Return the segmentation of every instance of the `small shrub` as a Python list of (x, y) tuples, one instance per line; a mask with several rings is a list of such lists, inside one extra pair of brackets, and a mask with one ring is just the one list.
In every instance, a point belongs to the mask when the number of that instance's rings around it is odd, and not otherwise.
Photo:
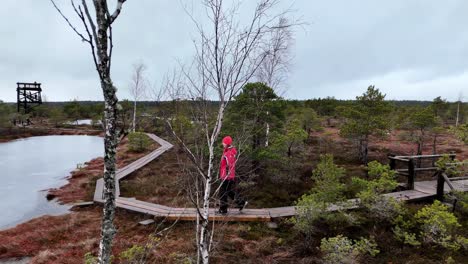
[(372, 240), (362, 238), (358, 241), (350, 239), (341, 235), (337, 235), (339, 236), (328, 238), (322, 238), (320, 248), (324, 255), (324, 263), (331, 264), (343, 264), (360, 263), (361, 258), (366, 255), (375, 256), (380, 252), (377, 248), (377, 244)]
[(313, 172), (312, 179), (315, 180), (315, 186), (310, 193), (302, 196), (297, 202), (297, 209), (298, 215), (292, 219), (296, 229), (297, 230), (307, 235), (313, 232), (315, 222), (319, 219), (324, 219), (328, 222), (332, 222), (338, 218), (336, 216), (327, 210), (332, 204), (346, 206), (347, 199), (344, 194), (346, 185), (341, 182), (345, 175), (345, 170), (342, 168), (334, 164), (332, 155), (322, 155), (320, 158), (320, 162), (317, 167)]
[[(450, 156), (445, 154), (440, 158), (437, 160), (435, 164), (439, 171), (444, 171), (447, 175), (452, 176), (461, 176), (463, 173), (463, 163), (456, 159), (452, 159)], [(459, 163), (454, 165), (453, 164), (453, 163)], [(450, 163), (452, 165), (446, 165)]]
[(170, 263), (191, 264), (195, 262), (187, 255), (183, 253), (178, 253), (174, 252), (168, 255), (170, 256), (168, 256), (173, 262)]
[(466, 192), (456, 191), (452, 193), (457, 200), (456, 207), (456, 211), (460, 213), (460, 214), (464, 216), (468, 216), (468, 193)]
[(133, 132), (128, 135), (129, 145), (129, 150), (133, 152), (143, 152), (147, 150), (151, 144), (151, 142), (149, 138), (145, 133), (139, 132)]
[(123, 263), (127, 263), (131, 264), (136, 263), (142, 263), (143, 259), (145, 255), (145, 247), (138, 245), (133, 245), (132, 247), (122, 252), (119, 256), (119, 257), (122, 262)]
[(445, 263), (448, 264), (456, 264), (456, 261), (450, 256), (446, 259)]
[(353, 178), (353, 185), (358, 186), (361, 190), (357, 195), (363, 207), (370, 212), (370, 216), (374, 217), (381, 220), (385, 220), (390, 222), (402, 212), (403, 208), (401, 203), (392, 197), (383, 196), (382, 194), (387, 193), (395, 189), (398, 185), (395, 176), (396, 172), (390, 169), (389, 165), (383, 165), (376, 161), (373, 161), (368, 164), (368, 173), (371, 180), (357, 178)]
[(452, 127), (451, 126), (450, 131), (462, 141), (466, 144), (468, 145), (468, 124), (463, 124), (457, 127)]
[(94, 255), (93, 256), (91, 252), (87, 252), (84, 256), (84, 263), (87, 264), (96, 264), (98, 263), (98, 259)]
[(395, 235), (396, 239), (406, 244), (413, 246), (419, 246), (422, 244), (421, 243), (418, 239), (415, 233), (412, 233), (405, 230), (401, 227), (397, 225), (394, 229), (393, 231)]
[(462, 237), (459, 238), (455, 236), (456, 229), (461, 226), (454, 214), (448, 211), (448, 207), (439, 201), (436, 201), (431, 205), (426, 206), (418, 211), (415, 217), (417, 223), (421, 225), (421, 229), (420, 234), (421, 238), (424, 243), (440, 245), (447, 249), (458, 250), (461, 246), (457, 240), (463, 241)]

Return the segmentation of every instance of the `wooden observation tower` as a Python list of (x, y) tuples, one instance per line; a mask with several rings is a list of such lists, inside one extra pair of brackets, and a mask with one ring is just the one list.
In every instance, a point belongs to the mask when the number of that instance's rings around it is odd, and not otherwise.
[(17, 82), (17, 109), (18, 113), (22, 112), (26, 114), (30, 112), (33, 107), (42, 104), (42, 99), (41, 94), (42, 90), (41, 87), (41, 83), (33, 82), (35, 83), (23, 83)]

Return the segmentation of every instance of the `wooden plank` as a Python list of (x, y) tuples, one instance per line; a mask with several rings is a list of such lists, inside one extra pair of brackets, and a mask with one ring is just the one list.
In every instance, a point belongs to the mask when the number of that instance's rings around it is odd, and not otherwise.
[(135, 199), (136, 198), (129, 198), (120, 197), (116, 198), (116, 201), (130, 205), (134, 205), (138, 206), (139, 205), (146, 206), (161, 210), (165, 210), (167, 211), (173, 209), (173, 208), (167, 206), (151, 203)]
[[(146, 134), (151, 138), (160, 144), (162, 146), (143, 157), (116, 171), (116, 182), (115, 186), (116, 190), (116, 197), (120, 197), (120, 189), (119, 180), (120, 180), (146, 165), (150, 162), (158, 157), (166, 151), (172, 147), (172, 145), (166, 141), (156, 136), (151, 134)], [(104, 182), (102, 178), (97, 181), (96, 186), (94, 197), (94, 201), (103, 203), (102, 193), (104, 188)]]
[(94, 197), (94, 201), (103, 203), (103, 197), (102, 197), (104, 186), (104, 182), (103, 178), (99, 178), (96, 183), (96, 187)]
[(468, 190), (468, 180), (457, 180), (453, 181), (453, 180), (451, 181), (456, 191), (462, 191), (467, 192)]
[(392, 156), (387, 157), (392, 160), (395, 160), (403, 162), (407, 162), (410, 160), (396, 156), (392, 157)]
[(450, 179), (448, 179), (447, 175), (444, 173), (442, 173), (442, 176), (445, 181), (445, 183), (449, 186), (450, 190), (453, 190), (451, 191), (455, 190), (454, 186), (452, 184)]
[(115, 177), (119, 180), (129, 175), (135, 171), (141, 168), (149, 163), (153, 160), (160, 156), (164, 152), (159, 149), (155, 153), (151, 153), (147, 156), (141, 158), (128, 165), (117, 171), (117, 176)]
[(139, 224), (142, 225), (146, 225), (144, 226), (149, 225), (154, 223), (156, 222), (152, 219), (146, 219), (148, 220), (140, 221)]
[(115, 181), (115, 196), (116, 198), (120, 196), (120, 186), (119, 181), (117, 178)]
[(296, 207), (292, 206), (290, 206), (288, 207), (269, 208), (267, 210), (272, 218), (285, 217), (295, 216), (296, 214)]
[(396, 156), (392, 158), (405, 159), (414, 159), (419, 158), (423, 159), (428, 158), (434, 158), (443, 157), (444, 155), (448, 155), (450, 157), (454, 157), (457, 155), (455, 154), (438, 154), (434, 155), (420, 155), (402, 156)]
[(121, 199), (117, 199), (116, 202), (116, 206), (120, 206), (123, 205), (128, 208), (128, 207), (133, 208), (131, 207), (136, 208), (151, 211), (159, 215), (164, 215), (168, 213), (169, 211), (163, 208), (158, 207), (157, 205), (153, 205), (151, 206), (141, 203), (138, 201), (133, 202), (123, 201)]
[(165, 216), (165, 214), (162, 214), (158, 212), (152, 211), (154, 210), (149, 210), (142, 208), (131, 206), (123, 204), (117, 203), (116, 205), (118, 208), (125, 209), (130, 211), (137, 212), (149, 215), (152, 215), (158, 217)]
[(396, 192), (384, 194), (384, 196), (391, 197), (392, 197), (400, 201), (413, 201), (417, 200), (426, 199), (434, 196), (436, 194), (430, 194), (418, 191), (419, 190), (405, 190), (407, 191)]
[(90, 201), (86, 202), (81, 202), (72, 204), (72, 208), (77, 207), (85, 207), (94, 205), (94, 201)]
[(421, 192), (429, 194), (436, 194), (437, 190), (436, 189), (437, 184), (436, 181), (419, 181), (421, 182), (416, 182), (415, 185), (414, 189)]
[[(237, 209), (229, 209), (228, 211), (228, 215), (232, 215), (253, 216), (261, 216), (270, 217), (270, 214), (268, 210), (264, 209), (248, 209), (250, 210), (245, 209), (241, 212)], [(168, 211), (169, 214), (180, 215), (196, 215), (197, 213), (197, 209), (195, 208), (170, 208)], [(210, 208), (209, 210), (209, 214), (212, 215), (216, 215), (217, 213), (218, 208)]]
[[(210, 221), (231, 222), (267, 222), (271, 221), (271, 216), (259, 215), (234, 214), (228, 214), (226, 215), (222, 215), (210, 214), (208, 218), (209, 218)], [(165, 217), (167, 220), (171, 220), (173, 221), (177, 220), (182, 221), (194, 221), (198, 218), (196, 214), (183, 214), (185, 215), (177, 214), (170, 214)]]
[[(414, 171), (434, 171), (438, 169), (438, 167), (427, 167), (423, 168), (414, 168)], [(406, 173), (404, 172), (408, 173), (409, 170), (407, 169), (397, 169), (396, 171), (401, 174), (402, 173)]]
[(452, 177), (448, 178), (452, 181), (459, 180), (468, 180), (468, 176), (463, 176), (461, 177)]

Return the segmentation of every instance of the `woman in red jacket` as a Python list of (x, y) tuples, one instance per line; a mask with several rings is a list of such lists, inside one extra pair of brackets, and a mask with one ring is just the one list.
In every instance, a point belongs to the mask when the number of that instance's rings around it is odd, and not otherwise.
[(247, 204), (247, 202), (242, 199), (239, 194), (235, 189), (236, 178), (235, 177), (235, 168), (237, 160), (236, 157), (237, 152), (236, 148), (232, 144), (232, 139), (229, 135), (223, 138), (222, 142), (224, 150), (221, 158), (220, 167), (220, 178), (221, 182), (220, 193), (220, 207), (218, 213), (222, 214), (226, 214), (228, 206), (228, 197), (235, 201), (237, 207), (241, 212)]

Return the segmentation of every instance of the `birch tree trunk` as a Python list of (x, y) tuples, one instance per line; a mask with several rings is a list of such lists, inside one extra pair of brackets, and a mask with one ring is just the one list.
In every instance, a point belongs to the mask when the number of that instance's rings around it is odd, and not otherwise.
[(136, 130), (136, 115), (137, 107), (137, 103), (136, 98), (134, 102), (133, 116), (132, 131), (135, 132)]
[(120, 14), (123, 4), (127, 0), (117, 0), (116, 10), (110, 14), (106, 0), (93, 0), (95, 11), (95, 19), (92, 18), (91, 13), (88, 8), (86, 0), (82, 0), (80, 5), (76, 6), (75, 2), (70, 1), (76, 14), (80, 19), (86, 31), (86, 34), (80, 33), (77, 29), (60, 10), (53, 0), (51, 2), (70, 27), (80, 38), (84, 42), (88, 43), (90, 46), (94, 63), (100, 79), (100, 83), (104, 99), (104, 119), (103, 126), (105, 131), (104, 144), (104, 184), (103, 197), (104, 201), (103, 214), (101, 225), (101, 238), (99, 246), (98, 263), (110, 263), (112, 254), (112, 242), (116, 232), (113, 222), (115, 214), (115, 186), (116, 164), (116, 151), (119, 140), (119, 134), (117, 126), (118, 99), (116, 95), (117, 90), (113, 84), (110, 74), (112, 53), (113, 46), (112, 39), (112, 24)]
[(108, 11), (106, 0), (94, 0), (96, 15), (97, 28), (98, 28), (96, 41), (98, 60), (98, 71), (101, 77), (101, 87), (103, 91), (105, 106), (105, 135), (104, 142), (105, 146), (104, 169), (104, 202), (103, 215), (101, 223), (101, 239), (99, 247), (99, 254), (98, 258), (100, 263), (110, 263), (110, 259), (112, 254), (112, 242), (116, 231), (113, 223), (115, 214), (115, 185), (116, 163), (116, 150), (118, 142), (118, 134), (116, 128), (117, 106), (118, 100), (116, 94), (116, 89), (113, 84), (110, 75), (110, 60), (108, 52), (108, 30), (110, 25), (109, 20), (106, 16)]
[[(291, 11), (285, 11), (278, 14), (269, 14), (277, 5), (280, 0), (258, 0), (250, 20), (245, 21), (245, 17), (239, 18), (239, 1), (209, 0), (201, 0), (201, 4), (205, 7), (209, 25), (205, 26), (205, 22), (200, 22), (198, 17), (186, 10), (198, 30), (200, 39), (194, 41), (196, 54), (192, 66), (187, 69), (182, 66), (181, 71), (184, 76), (183, 87), (188, 90), (188, 98), (194, 98), (201, 103), (201, 108), (195, 110), (201, 118), (201, 129), (205, 137), (208, 154), (193, 152), (187, 144), (171, 129), (173, 133), (190, 159), (194, 163), (198, 176), (202, 177), (204, 190), (200, 191), (200, 203), (194, 203), (197, 207), (197, 256), (200, 263), (208, 264), (210, 255), (213, 250), (214, 225), (210, 227), (210, 202), (217, 193), (213, 187), (217, 175), (214, 170), (215, 147), (223, 125), (224, 112), (228, 104), (255, 75), (265, 59), (271, 51), (271, 40), (279, 25), (284, 29), (290, 28), (294, 25), (283, 17)], [(213, 100), (220, 102), (216, 113), (210, 106), (209, 102)], [(177, 90), (179, 79), (172, 85), (168, 85)], [(171, 122), (167, 122), (169, 127)]]
[(211, 242), (212, 237), (209, 230), (209, 217), (210, 201), (212, 196), (211, 192), (213, 180), (214, 157), (215, 155), (214, 150), (216, 142), (219, 136), (223, 123), (224, 114), (225, 108), (225, 103), (220, 101), (220, 106), (218, 110), (218, 113), (215, 125), (212, 132), (210, 139), (208, 142), (209, 154), (208, 163), (207, 176), (205, 180), (205, 187), (203, 200), (202, 219), (200, 230), (200, 243), (199, 247), (201, 258), (203, 264), (208, 264), (209, 261)]
[(103, 195), (104, 201), (103, 215), (101, 225), (101, 239), (99, 247), (99, 254), (98, 258), (100, 263), (110, 263), (110, 259), (112, 251), (112, 242), (116, 231), (113, 224), (115, 213), (115, 186), (116, 164), (116, 151), (118, 143), (118, 134), (116, 130), (116, 122), (117, 110), (116, 106), (117, 102), (117, 98), (115, 94), (116, 90), (109, 76), (105, 82), (101, 82), (105, 97), (105, 135), (104, 142), (105, 146), (104, 167), (104, 191)]
[(137, 101), (142, 97), (146, 90), (147, 82), (146, 75), (145, 77), (146, 66), (144, 63), (140, 62), (133, 65), (133, 73), (130, 87), (130, 91), (133, 97), (134, 103), (133, 111), (132, 128), (132, 132), (136, 132), (137, 110)]
[(205, 189), (203, 202), (202, 213), (202, 220), (200, 224), (200, 234), (199, 249), (202, 263), (207, 264), (209, 263), (209, 251), (210, 243), (209, 224), (209, 209), (210, 207), (209, 202), (211, 195), (211, 178), (207, 178), (205, 182)]

